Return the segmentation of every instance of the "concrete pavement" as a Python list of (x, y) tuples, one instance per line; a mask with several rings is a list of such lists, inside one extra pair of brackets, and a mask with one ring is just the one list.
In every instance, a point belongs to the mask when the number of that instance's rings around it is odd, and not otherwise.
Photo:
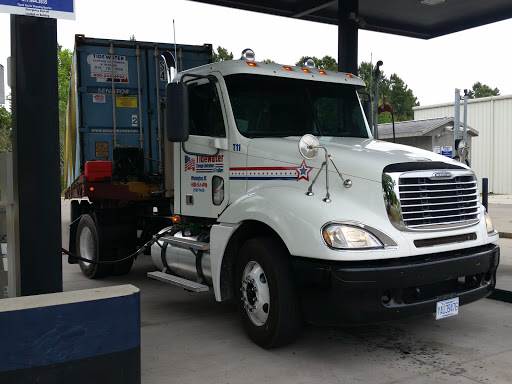
[[(149, 257), (141, 257), (135, 263), (131, 274), (124, 276), (114, 276), (98, 280), (88, 280), (82, 275), (78, 266), (68, 264), (63, 257), (63, 278), (65, 291), (130, 283), (141, 289), (142, 383), (147, 384), (192, 383), (216, 384), (255, 383), (304, 384), (317, 383), (432, 384), (451, 383), (474, 384), (510, 384), (512, 380), (510, 365), (512, 358), (511, 327), (512, 305), (502, 301), (486, 299), (461, 307), (459, 315), (438, 321), (432, 316), (360, 327), (306, 327), (295, 344), (269, 351), (262, 350), (247, 339), (241, 328), (236, 311), (227, 303), (216, 303), (211, 293), (194, 294), (147, 278), (145, 273), (155, 270)], [(502, 261), (498, 274), (498, 289), (512, 289), (512, 239), (499, 239), (502, 250)]]
[(494, 227), (500, 234), (500, 238), (512, 238), (512, 195), (489, 195), (488, 203), (488, 212), (493, 222)]
[[(67, 257), (63, 257), (63, 278), (65, 291), (129, 283), (141, 288), (142, 383), (151, 384), (188, 383), (218, 384), (223, 383), (260, 383), (299, 384), (322, 383), (427, 384), (456, 383), (469, 384), (482, 383), (512, 384), (510, 365), (512, 358), (511, 328), (512, 304), (503, 301), (486, 299), (462, 307), (458, 316), (436, 321), (434, 316), (360, 327), (306, 327), (297, 342), (286, 347), (269, 351), (263, 350), (248, 340), (241, 328), (236, 312), (230, 304), (216, 303), (211, 293), (194, 294), (147, 278), (146, 273), (155, 269), (149, 257), (141, 256), (134, 264), (132, 272), (125, 276), (114, 276), (98, 280), (89, 280), (83, 276), (78, 265), (67, 265)], [(498, 272), (497, 288), (504, 291), (512, 291), (512, 239), (502, 238), (498, 242), (501, 247), (501, 262)], [(512, 205), (490, 198), (489, 211), (498, 230), (512, 232), (512, 224), (508, 212), (512, 213)], [(69, 212), (67, 202), (63, 202), (63, 229), (69, 225)]]

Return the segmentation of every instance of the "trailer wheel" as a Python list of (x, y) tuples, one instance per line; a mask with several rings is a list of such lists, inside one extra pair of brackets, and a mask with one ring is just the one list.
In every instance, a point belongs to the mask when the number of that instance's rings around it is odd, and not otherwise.
[(272, 238), (254, 238), (247, 241), (240, 250), (236, 268), (237, 294), (241, 319), (245, 330), (250, 339), (260, 346), (267, 349), (284, 345), (294, 341), (301, 329), (302, 321), (288, 252), (283, 244)]
[[(98, 238), (98, 234), (96, 225), (91, 215), (87, 214), (82, 216), (78, 225), (76, 237), (76, 248), (78, 256), (93, 261), (101, 261), (100, 252), (100, 248)], [(89, 262), (79, 261), (80, 268), (85, 276), (92, 279), (108, 276), (112, 270), (112, 265), (100, 265), (88, 263)]]

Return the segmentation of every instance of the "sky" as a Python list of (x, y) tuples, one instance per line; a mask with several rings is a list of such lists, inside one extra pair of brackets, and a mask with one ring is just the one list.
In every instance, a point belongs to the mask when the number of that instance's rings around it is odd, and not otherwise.
[[(176, 26), (176, 43), (181, 44), (201, 45), (206, 43), (227, 48), (237, 59), (245, 47), (255, 50), (257, 60), (271, 59), (282, 64), (294, 64), (303, 56), (315, 56), (320, 58), (327, 55), (337, 58), (337, 30), (336, 26), (255, 13), (183, 0), (75, 0), (76, 20), (58, 20), (57, 27), (58, 43), (71, 51), (74, 46), (74, 34), (83, 34), (87, 37), (128, 40), (132, 34), (140, 41), (173, 43), (173, 18)], [(453, 101), (455, 88), (469, 89), (478, 81), (500, 90), (501, 95), (512, 94), (512, 82), (510, 66), (512, 62), (512, 49), (504, 42), (512, 35), (512, 19), (428, 40), (423, 40), (360, 30), (358, 61), (382, 60), (384, 64), (381, 68), (388, 77), (394, 72), (403, 79), (423, 106)], [(0, 64), (6, 68), (7, 58), (10, 54), (10, 18), (8, 14), (0, 14)]]

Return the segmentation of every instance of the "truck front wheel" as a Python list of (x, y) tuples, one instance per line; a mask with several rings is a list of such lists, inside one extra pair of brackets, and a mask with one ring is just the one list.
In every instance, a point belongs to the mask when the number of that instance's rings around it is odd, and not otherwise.
[[(85, 259), (93, 261), (100, 261), (100, 250), (97, 227), (91, 215), (87, 214), (81, 217), (77, 230), (76, 241), (76, 248), (78, 256)], [(79, 261), (80, 268), (85, 276), (92, 279), (108, 276), (112, 270), (112, 265), (100, 265), (82, 261)]]
[(244, 328), (250, 339), (260, 346), (267, 349), (284, 345), (294, 341), (300, 331), (302, 321), (288, 252), (283, 244), (274, 238), (254, 238), (247, 241), (240, 250), (236, 268), (237, 288), (239, 311)]

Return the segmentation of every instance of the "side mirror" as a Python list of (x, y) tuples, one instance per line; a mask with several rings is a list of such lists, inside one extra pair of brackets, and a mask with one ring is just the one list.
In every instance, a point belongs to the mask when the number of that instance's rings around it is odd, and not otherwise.
[(307, 160), (311, 160), (317, 157), (319, 148), (319, 143), (318, 139), (314, 136), (310, 134), (304, 134), (300, 139), (298, 145), (299, 152), (303, 158)]
[(184, 142), (188, 140), (189, 136), (189, 110), (188, 87), (185, 83), (179, 82), (181, 83), (170, 83), (166, 85), (166, 129), (168, 142)]

